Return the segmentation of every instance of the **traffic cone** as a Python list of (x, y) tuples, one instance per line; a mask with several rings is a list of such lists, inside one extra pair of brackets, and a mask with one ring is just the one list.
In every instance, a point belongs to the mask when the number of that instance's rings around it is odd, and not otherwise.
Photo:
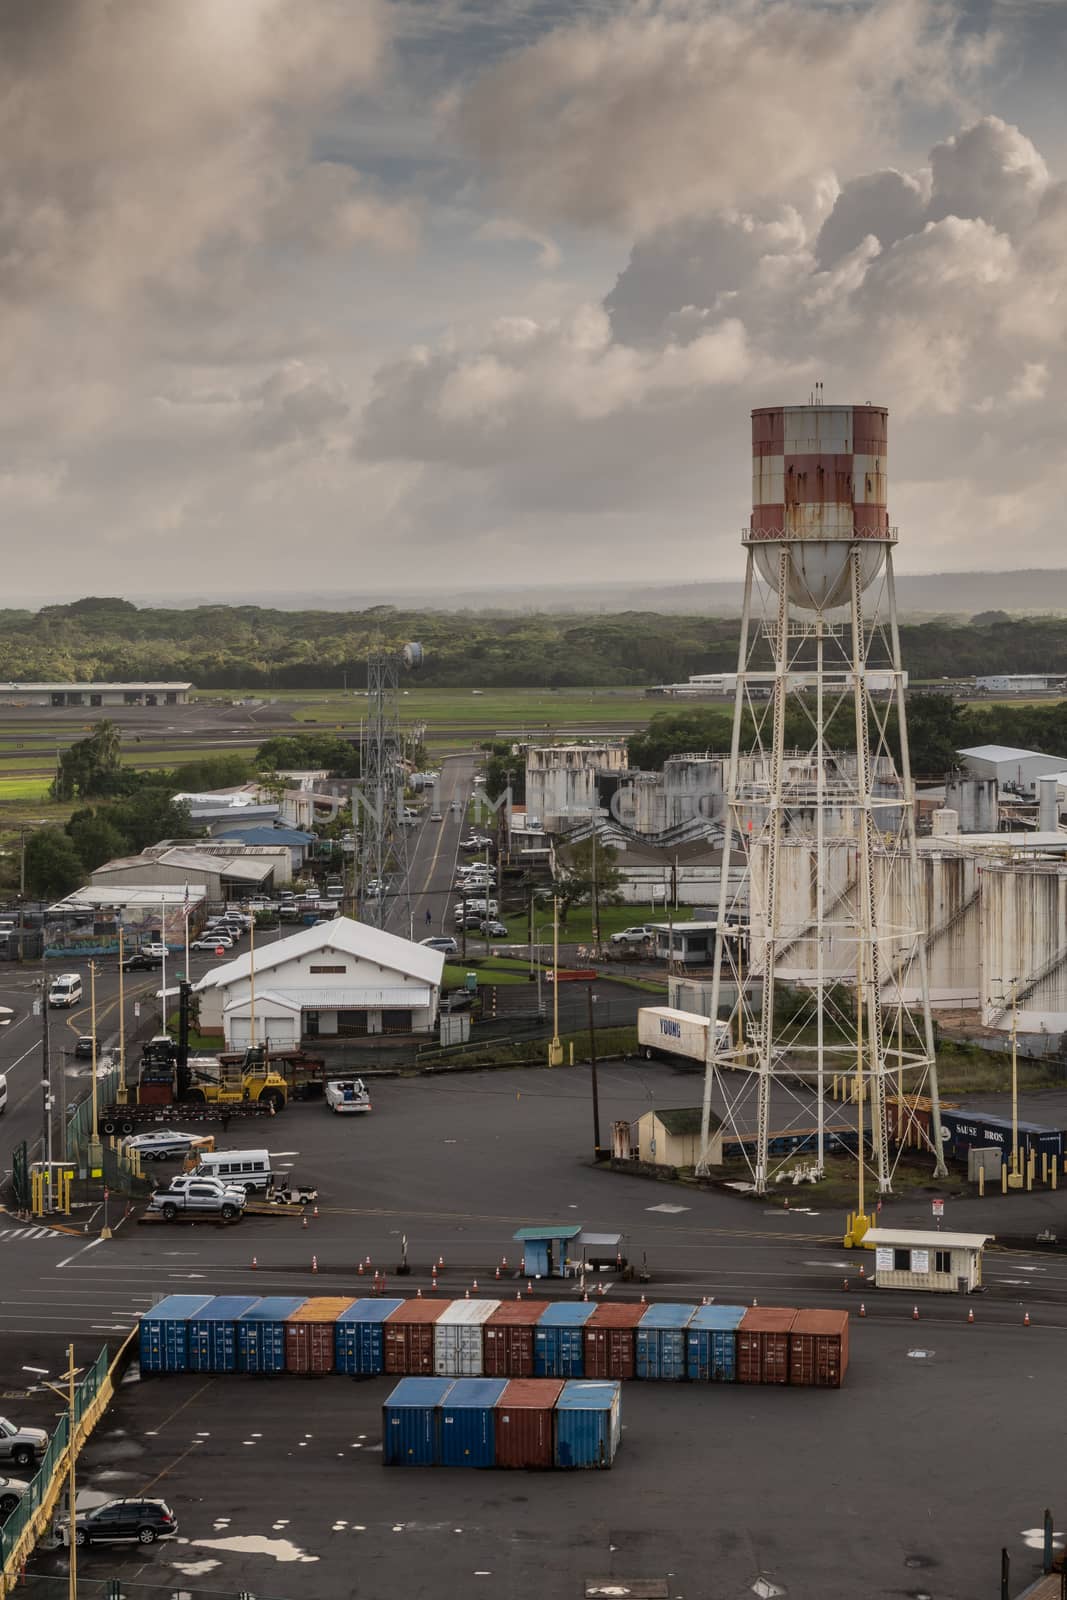
[(919, 1320), (919, 1311), (917, 1305), (913, 1306), (912, 1320)]
[(789, 1209), (789, 1199), (787, 1195), (784, 1200), (784, 1209)]
[(317, 1257), (314, 1253), (312, 1257), (311, 1270), (313, 1273), (317, 1273), (318, 1270)]
[(308, 1226), (308, 1222), (306, 1212), (302, 1216), (302, 1226), (305, 1230)]
[(849, 1292), (849, 1279), (846, 1277), (843, 1281), (843, 1288), (845, 1292)]
[(476, 1278), (472, 1282), (472, 1288), (476, 1293), (478, 1289), (478, 1283)]
[(606, 1295), (606, 1285), (602, 1282), (599, 1286), (599, 1293), (602, 1298)]
[(528, 1280), (527, 1287), (527, 1293), (532, 1295), (532, 1281)]
[(443, 1256), (439, 1256), (437, 1264), (438, 1270), (442, 1270), (444, 1267), (444, 1263)]
[(313, 1215), (316, 1219), (319, 1215), (319, 1209), (316, 1203), (313, 1207)]
[(507, 1267), (507, 1260), (506, 1255), (501, 1257), (501, 1269), (506, 1271)]
[(520, 1276), (525, 1275), (527, 1270), (526, 1268), (525, 1255), (523, 1254), (520, 1261)]
[(469, 1289), (465, 1291), (465, 1299), (468, 1300), (470, 1299), (470, 1291)]
[(367, 1268), (370, 1268), (372, 1264), (370, 1254), (368, 1254), (365, 1259), (365, 1264)]
[(495, 1276), (498, 1281), (501, 1276), (501, 1270), (498, 1265), (495, 1271)]
[(859, 1273), (861, 1280), (865, 1279), (865, 1268), (863, 1263), (861, 1262)]
[(437, 1289), (437, 1281), (436, 1272), (433, 1272), (431, 1280), (431, 1288), (435, 1290)]
[(1024, 1315), (1023, 1323), (1024, 1327), (1030, 1327), (1030, 1318), (1028, 1310)]
[(859, 1310), (859, 1315), (861, 1319), (866, 1317), (865, 1305), (862, 1301)]
[(973, 1308), (969, 1308), (968, 1311), (967, 1321), (969, 1324), (973, 1324), (975, 1320), (974, 1312)]
[(422, 1291), (420, 1286), (417, 1290), (416, 1298), (422, 1298)]
[(752, 1303), (753, 1308), (758, 1308), (758, 1299), (754, 1297)]
[(646, 1298), (643, 1293), (640, 1298), (640, 1304), (646, 1304)]
[(251, 1263), (251, 1269), (253, 1270), (257, 1269), (258, 1264), (257, 1257), (253, 1255)]
[(516, 1300), (521, 1301), (522, 1297), (522, 1291), (517, 1289), (516, 1294)]
[(364, 1266), (362, 1260), (358, 1263), (358, 1275), (364, 1275)]

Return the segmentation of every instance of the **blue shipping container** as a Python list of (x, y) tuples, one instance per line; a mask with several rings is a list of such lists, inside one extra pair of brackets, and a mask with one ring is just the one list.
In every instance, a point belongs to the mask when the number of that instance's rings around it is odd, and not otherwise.
[(288, 1317), (305, 1303), (307, 1296), (273, 1296), (261, 1299), (240, 1317), (236, 1322), (237, 1371), (248, 1373), (280, 1373), (285, 1371), (285, 1324)]
[(538, 1378), (581, 1378), (584, 1374), (584, 1343), (583, 1328), (596, 1309), (594, 1303), (554, 1303), (547, 1307), (535, 1329), (534, 1348), (534, 1376)]
[(440, 1408), (440, 1461), (443, 1466), (491, 1468), (496, 1465), (494, 1408), (508, 1386), (508, 1378), (457, 1378)]
[[(962, 1110), (942, 1110), (941, 1117), (946, 1154), (954, 1159), (965, 1162), (970, 1148), (991, 1147), (1001, 1149), (1005, 1162), (1010, 1161), (1012, 1146), (1012, 1125), (1010, 1119), (979, 1111)], [(1019, 1151), (1024, 1160), (1033, 1149), (1039, 1164), (1042, 1154), (1052, 1160), (1062, 1160), (1065, 1149), (1064, 1132), (1020, 1120), (1017, 1125)]]
[(384, 1338), (382, 1325), (385, 1319), (405, 1303), (401, 1298), (391, 1299), (361, 1299), (342, 1313), (335, 1323), (335, 1368), (337, 1372), (354, 1376), (374, 1376), (384, 1373)]
[(259, 1296), (217, 1296), (207, 1302), (188, 1322), (188, 1353), (189, 1371), (231, 1373), (237, 1370), (236, 1319), (254, 1306)]
[(687, 1328), (697, 1308), (691, 1305), (661, 1304), (650, 1306), (636, 1330), (635, 1347), (636, 1376), (640, 1379), (672, 1381), (685, 1380), (688, 1375), (687, 1348)]
[(689, 1379), (695, 1381), (736, 1382), (736, 1331), (745, 1313), (744, 1307), (710, 1305), (700, 1307), (690, 1321), (687, 1331), (687, 1367)]
[(188, 1348), (187, 1325), (189, 1318), (207, 1303), (210, 1297), (201, 1295), (171, 1295), (142, 1315), (139, 1330), (141, 1372), (183, 1372), (188, 1370)]
[(406, 1377), (398, 1383), (383, 1406), (383, 1460), (385, 1465), (438, 1465), (440, 1460), (440, 1408), (454, 1383), (450, 1378), (424, 1377)]
[(621, 1398), (619, 1381), (568, 1381), (557, 1399), (554, 1416), (554, 1463), (561, 1469), (610, 1468), (621, 1439)]

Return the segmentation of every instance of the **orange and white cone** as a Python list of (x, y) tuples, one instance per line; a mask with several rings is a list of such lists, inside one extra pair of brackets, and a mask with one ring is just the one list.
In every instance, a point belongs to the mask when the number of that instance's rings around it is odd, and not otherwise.
[(305, 1230), (308, 1225), (308, 1221), (307, 1216), (305, 1211), (302, 1218), (302, 1226)]
[(478, 1290), (478, 1284), (477, 1279), (472, 1279), (472, 1288), (476, 1293)]
[(967, 1322), (972, 1325), (975, 1321), (974, 1311), (972, 1307), (968, 1309)]
[(359, 1261), (357, 1271), (359, 1275), (364, 1275), (364, 1266), (362, 1260)]
[(251, 1269), (253, 1270), (257, 1269), (258, 1264), (257, 1257), (253, 1255), (251, 1263)]
[(311, 1267), (311, 1271), (316, 1274), (318, 1270), (317, 1256), (313, 1254), (312, 1258)]
[(313, 1215), (316, 1219), (319, 1215), (319, 1209), (316, 1203), (313, 1207)]
[(469, 1289), (465, 1291), (465, 1299), (468, 1300), (470, 1299), (470, 1291)]
[(495, 1270), (495, 1277), (498, 1281), (501, 1276), (501, 1270), (499, 1266)]
[(420, 1286), (417, 1290), (416, 1298), (422, 1298), (422, 1291)]
[(1031, 1325), (1029, 1313), (1028, 1311), (1024, 1313), (1023, 1323), (1024, 1327), (1028, 1327)]
[(435, 1290), (438, 1288), (436, 1272), (433, 1272), (431, 1279), (431, 1288)]
[(866, 1316), (865, 1304), (862, 1301), (859, 1310), (859, 1316), (864, 1319)]
[(919, 1314), (918, 1305), (913, 1306), (912, 1320), (919, 1320)]

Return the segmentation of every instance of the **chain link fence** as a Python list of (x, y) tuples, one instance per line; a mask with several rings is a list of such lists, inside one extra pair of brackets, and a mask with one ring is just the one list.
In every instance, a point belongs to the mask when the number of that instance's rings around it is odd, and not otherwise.
[[(79, 1568), (77, 1585), (79, 1600), (297, 1600), (296, 1596), (247, 1590), (192, 1588), (178, 1580), (172, 1579), (162, 1583), (147, 1583), (125, 1579), (85, 1577)], [(20, 1584), (16, 1592), (19, 1600), (68, 1600), (69, 1588), (67, 1576), (28, 1575)]]

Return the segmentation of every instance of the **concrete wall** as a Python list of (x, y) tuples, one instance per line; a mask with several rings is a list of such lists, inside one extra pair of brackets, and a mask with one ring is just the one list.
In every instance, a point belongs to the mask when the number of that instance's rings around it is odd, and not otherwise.
[(1018, 1027), (1021, 1031), (1059, 1033), (1067, 1029), (1067, 864), (1058, 862), (985, 864), (982, 874), (981, 957), (981, 994), (985, 1024), (1008, 1032), (1012, 1024), (1010, 997), (1011, 979), (1019, 979)]

